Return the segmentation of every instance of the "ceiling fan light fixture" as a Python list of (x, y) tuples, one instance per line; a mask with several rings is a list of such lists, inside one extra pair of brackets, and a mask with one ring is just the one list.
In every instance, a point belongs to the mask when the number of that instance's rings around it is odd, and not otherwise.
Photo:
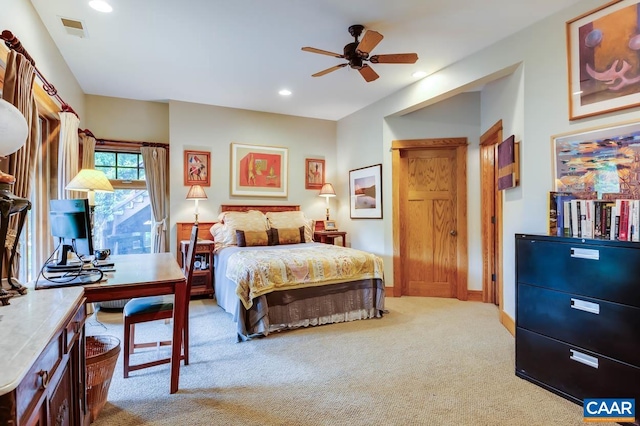
[(287, 89), (283, 89), (278, 92), (280, 96), (289, 96), (293, 93), (289, 90)]
[(412, 74), (412, 76), (415, 78), (423, 78), (427, 76), (427, 73), (423, 71), (417, 71)]
[(109, 5), (106, 1), (102, 0), (92, 0), (90, 1), (89, 2), (89, 6), (95, 10), (96, 10), (103, 13), (108, 13), (112, 12), (113, 9), (111, 5)]

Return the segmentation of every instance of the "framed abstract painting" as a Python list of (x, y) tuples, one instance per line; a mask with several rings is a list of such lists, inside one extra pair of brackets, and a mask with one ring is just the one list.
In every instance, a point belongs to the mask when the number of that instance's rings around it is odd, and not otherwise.
[(640, 36), (636, 30), (640, 19), (640, 0), (615, 0), (607, 3), (566, 23), (568, 54), (569, 80), (569, 119), (573, 120), (633, 107), (640, 105), (640, 62), (637, 57), (640, 46)]
[(288, 197), (288, 149), (283, 147), (262, 146), (231, 143), (231, 196)]

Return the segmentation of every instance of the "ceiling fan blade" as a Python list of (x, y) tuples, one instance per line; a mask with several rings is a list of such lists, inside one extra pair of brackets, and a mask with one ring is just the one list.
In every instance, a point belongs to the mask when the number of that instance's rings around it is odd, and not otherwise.
[(315, 48), (311, 47), (302, 47), (302, 50), (308, 52), (322, 54), (339, 58), (344, 58), (344, 55), (328, 51)]
[(340, 64), (329, 68), (319, 72), (312, 75), (314, 77), (319, 77), (327, 74), (341, 68), (346, 66), (347, 65), (349, 64), (345, 63), (344, 64)]
[(358, 45), (356, 49), (359, 52), (369, 54), (380, 42), (383, 38), (383, 35), (375, 31), (371, 30), (367, 30), (364, 35), (362, 39)]
[(418, 59), (417, 53), (403, 53), (401, 54), (390, 54), (374, 55), (369, 58), (370, 62), (375, 63), (408, 63), (410, 64), (415, 63)]
[(379, 78), (379, 75), (369, 66), (365, 64), (359, 70), (360, 73), (364, 79), (368, 82), (374, 81), (375, 80)]

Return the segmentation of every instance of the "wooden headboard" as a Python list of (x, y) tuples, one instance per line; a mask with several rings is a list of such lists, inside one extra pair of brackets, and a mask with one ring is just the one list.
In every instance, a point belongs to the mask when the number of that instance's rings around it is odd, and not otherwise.
[(246, 212), (250, 210), (256, 210), (260, 211), (264, 213), (271, 212), (298, 211), (301, 209), (299, 205), (221, 205), (221, 212), (233, 211), (242, 212)]

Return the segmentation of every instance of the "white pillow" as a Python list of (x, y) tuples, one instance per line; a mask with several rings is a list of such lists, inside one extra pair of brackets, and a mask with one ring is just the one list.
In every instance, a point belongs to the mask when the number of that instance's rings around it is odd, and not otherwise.
[(305, 218), (303, 211), (286, 211), (284, 212), (267, 212), (266, 217), (270, 228), (297, 228), (304, 225), (305, 231), (305, 242), (313, 242), (313, 220)]
[(214, 237), (216, 244), (216, 249), (220, 247), (232, 245), (237, 245), (236, 230), (249, 231), (266, 231), (268, 227), (266, 216), (261, 212), (256, 210), (252, 210), (247, 212), (224, 212), (220, 214), (218, 218), (220, 221), (212, 226), (211, 233)]

